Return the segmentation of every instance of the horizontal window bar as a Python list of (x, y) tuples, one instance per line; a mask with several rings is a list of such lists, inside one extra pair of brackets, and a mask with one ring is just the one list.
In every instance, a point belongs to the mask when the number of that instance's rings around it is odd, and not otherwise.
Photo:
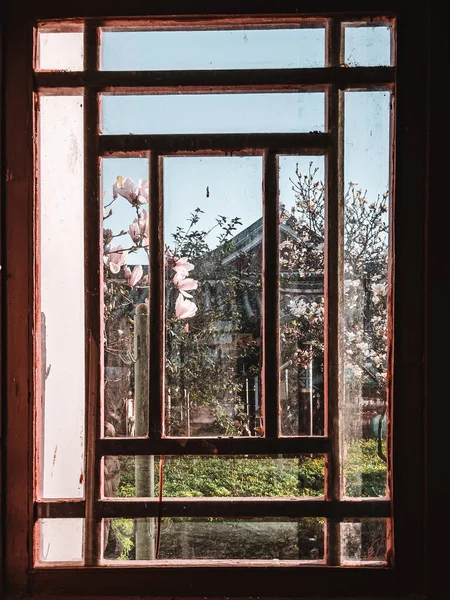
[(306, 498), (285, 500), (279, 499), (220, 499), (191, 498), (187, 499), (163, 499), (160, 508), (158, 499), (152, 499), (147, 501), (137, 500), (104, 500), (97, 503), (98, 516), (109, 517), (144, 517), (157, 516), (161, 510), (161, 516), (168, 517), (182, 516), (187, 517), (293, 517), (333, 517), (338, 518), (361, 517), (390, 517), (390, 501), (373, 500), (340, 502)]
[(167, 438), (161, 439), (131, 438), (105, 438), (97, 441), (96, 446), (97, 456), (114, 455), (208, 455), (283, 454), (313, 454), (318, 453), (322, 454), (331, 451), (331, 442), (328, 437), (310, 436), (286, 438), (270, 439), (256, 437), (252, 438), (247, 437), (237, 438)]
[(108, 91), (114, 88), (149, 88), (191, 86), (205, 86), (214, 88), (232, 86), (254, 86), (267, 85), (271, 86), (304, 85), (324, 86), (328, 84), (335, 84), (342, 89), (357, 84), (366, 84), (389, 85), (395, 81), (395, 68), (383, 66), (377, 67), (331, 67), (287, 69), (236, 70), (210, 71), (138, 71), (58, 72), (35, 72), (35, 88), (40, 89), (58, 87), (91, 87), (98, 91)]
[(223, 151), (232, 151), (236, 152), (246, 149), (256, 149), (271, 148), (278, 153), (288, 152), (293, 149), (300, 154), (303, 149), (320, 154), (326, 150), (330, 144), (331, 136), (327, 133), (323, 133), (313, 132), (315, 133), (247, 134), (190, 134), (174, 135), (170, 134), (110, 135), (99, 136), (99, 155), (106, 156), (114, 153), (137, 152), (147, 150), (152, 150), (162, 154), (192, 152), (200, 150)]
[(85, 507), (86, 505), (84, 500), (61, 500), (57, 501), (41, 500), (34, 503), (34, 513), (33, 517), (34, 521), (39, 519), (56, 518), (64, 518), (68, 519), (77, 518), (85, 518)]
[[(196, 596), (214, 596), (219, 588), (221, 596), (236, 595), (236, 581), (239, 581), (240, 596), (271, 596), (280, 598), (280, 581), (284, 597), (298, 597), (301, 580), (301, 597), (329, 597), (338, 598), (348, 597), (350, 584), (353, 597), (393, 597), (398, 588), (397, 573), (383, 564), (381, 568), (365, 567), (348, 567), (341, 569), (334, 567), (301, 565), (296, 561), (259, 561), (255, 564), (248, 561), (203, 561), (199, 564), (192, 561), (146, 561), (132, 566), (126, 561), (117, 561), (107, 568), (107, 578), (103, 575), (101, 585), (102, 598), (122, 596), (129, 598), (134, 595), (142, 595), (143, 590), (151, 590), (152, 596), (186, 596), (186, 590), (196, 589)], [(30, 576), (29, 594), (47, 595), (49, 589), (63, 590), (65, 595), (76, 595), (85, 596), (86, 590), (94, 590), (100, 571), (106, 567), (102, 566), (87, 569), (69, 568), (48, 569), (44, 567), (34, 569)]]
[[(170, 12), (170, 19), (157, 17), (147, 18), (142, 16), (122, 18), (108, 18), (96, 19), (99, 26), (106, 31), (184, 31), (188, 30), (209, 31), (221, 31), (241, 29), (279, 29), (283, 28), (292, 29), (297, 29), (319, 27), (324, 27), (329, 19), (322, 16), (304, 16), (300, 17), (287, 14), (280, 16), (278, 11), (266, 11), (267, 13), (274, 12), (273, 16), (263, 17), (256, 10), (256, 15), (249, 14), (247, 10), (245, 14), (237, 19), (234, 17), (230, 18), (227, 13), (222, 17), (216, 15), (212, 17), (206, 16), (175, 16)], [(81, 31), (82, 25), (78, 22), (55, 21), (53, 16), (51, 21), (41, 20), (37, 23), (39, 30), (47, 32), (74, 31)], [(383, 23), (389, 20), (389, 17), (379, 16), (371, 16), (371, 23)], [(367, 19), (367, 15), (364, 11), (357, 19), (353, 15), (345, 21)]]
[[(100, 500), (96, 502), (95, 515), (100, 518), (134, 518), (155, 517), (159, 515), (163, 517), (233, 517), (237, 518), (266, 517), (332, 517), (337, 519), (358, 518), (390, 518), (390, 501), (383, 499), (373, 499), (334, 501), (328, 501), (317, 498), (268, 499), (232, 498), (209, 498), (165, 499), (160, 502), (155, 498), (146, 500), (140, 499), (116, 499)], [(44, 518), (71, 518), (84, 516), (84, 502), (69, 501), (59, 502), (38, 501), (35, 506), (35, 519)]]

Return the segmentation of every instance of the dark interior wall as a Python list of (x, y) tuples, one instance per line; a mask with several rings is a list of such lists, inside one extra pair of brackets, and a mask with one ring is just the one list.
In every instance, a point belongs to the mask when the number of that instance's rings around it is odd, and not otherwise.
[[(447, 429), (450, 419), (450, 403), (447, 380), (450, 332), (450, 275), (449, 227), (448, 142), (450, 138), (448, 89), (450, 54), (449, 9), (436, 2), (422, 4), (424, 19), (430, 18), (430, 45), (428, 49), (426, 40), (415, 40), (423, 49), (428, 67), (427, 140), (426, 177), (423, 182), (428, 200), (424, 228), (423, 258), (426, 266), (425, 295), (426, 300), (423, 361), (425, 368), (425, 384), (423, 389), (425, 441), (423, 460), (425, 479), (426, 537), (424, 547), (426, 567), (426, 599), (450, 599), (450, 586), (447, 581), (448, 543), (450, 536), (450, 520), (447, 515), (450, 505), (450, 482), (447, 473), (448, 452)], [(6, 15), (22, 13), (24, 20), (35, 11), (43, 18), (54, 16), (62, 18), (78, 16), (96, 16), (95, 2), (82, 0), (72, 4), (47, 0), (32, 4), (10, 0), (2, 4), (0, 16), (3, 31)], [(228, 13), (242, 10), (242, 2), (230, 2), (218, 6), (203, 2), (187, 6), (179, 2), (152, 2), (136, 1), (128, 8), (135, 13), (148, 12), (171, 14), (183, 6), (185, 12), (195, 13), (210, 10), (216, 13)], [(4, 161), (4, 139), (3, 134), (0, 148), (1, 180), (0, 215), (3, 215), (3, 197), (7, 174)], [(2, 269), (0, 290), (2, 301), (1, 338), (0, 353), (4, 347), (5, 291), (5, 275)], [(120, 15), (126, 7), (122, 2), (111, 0), (107, 9), (110, 15)], [(355, 10), (363, 4), (370, 7), (373, 3), (344, 2), (342, 10)], [(281, 12), (292, 10), (293, 3), (280, 0), (275, 7)], [(262, 2), (245, 2), (245, 9), (254, 10), (259, 7), (268, 8)], [(3, 451), (3, 429), (0, 429), (1, 476), (4, 470)], [(2, 408), (0, 416), (5, 416), (5, 385), (2, 377)], [(0, 100), (2, 112), (0, 132), (4, 132), (3, 85)], [(4, 258), (3, 231), (0, 227), (1, 265)], [(4, 495), (0, 479), (0, 501), (4, 509)], [(301, 5), (304, 10), (310, 9), (313, 3), (307, 2)], [(394, 4), (383, 2), (387, 10), (392, 9)], [(0, 65), (0, 85), (2, 82), (2, 59)], [(4, 515), (3, 510), (0, 531), (1, 537)], [(4, 557), (5, 550), (1, 544), (0, 551)], [(376, 10), (384, 10), (380, 3)], [(318, 2), (323, 7), (330, 3)], [(2, 356), (0, 367), (5, 363)], [(4, 564), (2, 559), (1, 579)], [(411, 447), (416, 443), (412, 438)]]

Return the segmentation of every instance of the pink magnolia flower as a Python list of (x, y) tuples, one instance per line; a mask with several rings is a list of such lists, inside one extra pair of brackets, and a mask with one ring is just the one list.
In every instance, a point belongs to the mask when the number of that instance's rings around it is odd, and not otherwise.
[(127, 284), (133, 287), (140, 281), (143, 275), (143, 269), (141, 265), (136, 265), (133, 270), (132, 272), (128, 266), (124, 267), (125, 276), (127, 280)]
[(129, 227), (129, 234), (131, 238), (134, 243), (142, 242), (144, 246), (149, 246), (149, 220), (147, 211), (144, 208), (139, 219), (134, 219), (133, 223)]
[(193, 290), (197, 289), (198, 285), (198, 281), (191, 278), (186, 278), (178, 273), (176, 273), (173, 279), (174, 284), (179, 290), (182, 295), (186, 298), (192, 298), (192, 294), (188, 294), (186, 290)]
[(142, 179), (139, 179), (137, 184), (135, 190), (138, 196), (138, 199), (141, 204), (144, 204), (148, 202), (149, 198), (149, 182), (148, 180), (142, 181)]
[(188, 262), (188, 261), (187, 257), (183, 257), (178, 259), (173, 267), (172, 267), (174, 271), (178, 274), (183, 277), (187, 276), (190, 270), (194, 269), (194, 265)]
[(197, 307), (194, 302), (187, 299), (183, 298), (182, 294), (180, 293), (175, 304), (175, 311), (177, 319), (183, 319), (193, 317), (197, 311)]
[(120, 270), (120, 267), (125, 264), (127, 255), (127, 251), (124, 251), (122, 246), (120, 245), (116, 247), (111, 245), (108, 254), (108, 265), (110, 270), (113, 274), (117, 274)]
[(123, 197), (134, 206), (147, 203), (149, 196), (149, 185), (148, 181), (142, 181), (141, 178), (135, 186), (134, 182), (128, 177), (124, 178), (118, 175), (116, 182), (113, 186), (113, 196), (115, 200), (119, 195)]
[(131, 238), (134, 243), (138, 243), (141, 239), (141, 232), (138, 221), (139, 220), (135, 219), (132, 224), (129, 225), (129, 234)]

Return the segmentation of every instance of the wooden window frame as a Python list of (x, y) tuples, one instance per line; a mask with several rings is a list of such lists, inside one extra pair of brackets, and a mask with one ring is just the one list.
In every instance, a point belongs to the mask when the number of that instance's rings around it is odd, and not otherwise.
[[(398, 597), (421, 592), (425, 582), (424, 519), (423, 424), (424, 286), (425, 274), (423, 248), (425, 243), (423, 225), (426, 214), (426, 146), (425, 111), (427, 95), (426, 80), (426, 55), (414, 40), (427, 38), (423, 17), (410, 10), (385, 9), (382, 13), (397, 18), (396, 142), (394, 223), (395, 332), (392, 358), (396, 366), (392, 382), (393, 444), (391, 459), (394, 484), (391, 511), (394, 517), (395, 561), (390, 568), (342, 567), (216, 566), (212, 564), (186, 567), (158, 566), (145, 569), (120, 567), (33, 568), (32, 538), (33, 520), (50, 510), (52, 518), (61, 508), (33, 504), (33, 413), (31, 401), (38, 368), (33, 362), (34, 308), (34, 253), (33, 100), (36, 79), (32, 73), (33, 55), (32, 25), (37, 19), (99, 16), (88, 2), (78, 4), (76, 16), (69, 7), (59, 7), (49, 1), (26, 13), (10, 4), (5, 30), (5, 146), (4, 263), (6, 268), (3, 370), (6, 407), (4, 424), (5, 474), (3, 479), (5, 591), (11, 596), (22, 595), (36, 597), (44, 594), (83, 597), (95, 595), (110, 596), (247, 596), (346, 597), (350, 593), (355, 597)], [(230, 4), (216, 13), (248, 16), (261, 13), (261, 8), (244, 11)], [(154, 9), (154, 16), (188, 12), (168, 3)], [(263, 11), (269, 15), (297, 13), (293, 2), (281, 2), (276, 11)], [(368, 4), (355, 16), (368, 17), (381, 12)], [(121, 7), (113, 2), (108, 8), (109, 16), (121, 16)], [(89, 172), (85, 185), (97, 193), (97, 182)], [(117, 453), (119, 440), (108, 440), (108, 453)], [(208, 7), (198, 6), (191, 14), (207, 13)], [(316, 12), (326, 12), (331, 6), (324, 1)], [(19, 198), (23, 204), (21, 219), (16, 218)], [(127, 454), (138, 453), (143, 449), (128, 447)], [(146, 16), (144, 11), (137, 10), (128, 16)], [(404, 266), (422, 265), (413, 273)], [(95, 519), (92, 502), (88, 519)], [(75, 512), (80, 510), (81, 503), (74, 503)], [(412, 205), (409, 201), (411, 195), (418, 199)], [(95, 111), (86, 110), (94, 121)], [(18, 130), (17, 123), (25, 123), (26, 127)], [(412, 434), (417, 443), (409, 444)]]

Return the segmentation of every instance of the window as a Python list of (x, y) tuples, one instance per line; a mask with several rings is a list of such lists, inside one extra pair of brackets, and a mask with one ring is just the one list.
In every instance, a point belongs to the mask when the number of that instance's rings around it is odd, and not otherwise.
[[(401, 513), (406, 491), (391, 495), (401, 484), (420, 499), (422, 491), (413, 474), (417, 448), (408, 459), (401, 445), (402, 427), (420, 428), (420, 421), (405, 403), (407, 373), (400, 364), (403, 332), (421, 303), (400, 315), (404, 294), (418, 288), (397, 270), (412, 259), (392, 252), (406, 219), (397, 206), (405, 176), (394, 155), (394, 147), (405, 149), (404, 136), (396, 136), (394, 92), (403, 93), (397, 79), (396, 14), (273, 16), (117, 20), (37, 21), (35, 28), (36, 194), (29, 198), (25, 220), (33, 239), (31, 255), (17, 254), (31, 288), (28, 304), (33, 310), (30, 362), (19, 368), (32, 375), (34, 455), (22, 448), (16, 460), (30, 460), (34, 471), (17, 474), (18, 492), (8, 492), (9, 506), (35, 481), (29, 503), (31, 543), (19, 535), (17, 543), (27, 557), (9, 571), (9, 587), (39, 593), (60, 590), (72, 595), (93, 593), (139, 595), (151, 584), (152, 594), (277, 595), (281, 582), (286, 594), (321, 594), (342, 595), (350, 584), (361, 596), (415, 588), (412, 579), (401, 588), (403, 566), (417, 548), (407, 549), (405, 530), (414, 511)], [(23, 403), (8, 418), (8, 429), (28, 410)], [(18, 358), (23, 350), (9, 337), (9, 356)]]

